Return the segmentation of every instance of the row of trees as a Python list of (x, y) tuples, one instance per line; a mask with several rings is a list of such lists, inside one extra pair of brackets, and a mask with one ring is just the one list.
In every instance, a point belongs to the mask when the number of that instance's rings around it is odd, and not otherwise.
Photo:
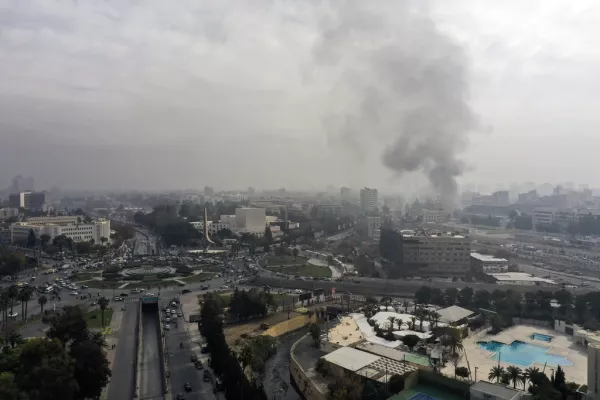
[(200, 328), (201, 333), (206, 340), (208, 350), (211, 356), (211, 365), (216, 375), (222, 379), (225, 387), (225, 396), (227, 400), (248, 399), (267, 399), (264, 393), (259, 385), (261, 381), (257, 380), (249, 381), (244, 373), (237, 356), (231, 351), (225, 340), (222, 323), (222, 317), (223, 311), (220, 296), (215, 293), (211, 293), (204, 297), (201, 307), (201, 316), (202, 322)]
[(14, 331), (0, 354), (0, 398), (8, 400), (51, 400), (55, 399), (72, 400), (98, 399), (111, 374), (105, 350), (107, 346), (103, 336), (88, 329), (82, 310), (77, 307), (65, 307), (62, 312), (49, 315), (45, 321), (50, 325), (45, 337), (24, 340)]
[(534, 399), (545, 400), (561, 400), (574, 398), (579, 387), (578, 383), (566, 381), (564, 372), (559, 365), (550, 378), (536, 367), (530, 367), (524, 370), (518, 367), (512, 365), (505, 368), (499, 365), (492, 367), (488, 375), (488, 380), (508, 385), (512, 384), (515, 389), (520, 386), (534, 396)]
[(271, 293), (253, 288), (247, 291), (245, 290), (240, 290), (236, 288), (232, 295), (229, 310), (230, 316), (237, 320), (244, 320), (255, 317), (263, 317), (267, 315), (269, 309), (273, 310), (277, 308), (277, 304), (274, 299), (273, 295)]

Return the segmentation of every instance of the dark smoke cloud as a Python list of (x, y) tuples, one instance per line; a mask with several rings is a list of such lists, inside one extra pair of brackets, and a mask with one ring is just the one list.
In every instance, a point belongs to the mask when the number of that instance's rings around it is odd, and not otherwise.
[(468, 105), (468, 61), (463, 49), (447, 36), (441, 33), (422, 3), (400, 2), (390, 3), (383, 7), (380, 2), (333, 2), (332, 11), (322, 24), (322, 38), (314, 51), (314, 57), (320, 63), (341, 72), (342, 78), (334, 82), (333, 99), (347, 105), (342, 112), (337, 111), (337, 123), (333, 125), (329, 114), (327, 127), (335, 138), (353, 146), (359, 155), (364, 150), (355, 143), (366, 145), (374, 141), (383, 144), (381, 162), (399, 176), (411, 172), (422, 172), (427, 176), (433, 188), (447, 205), (454, 203), (457, 193), (456, 179), (466, 168), (458, 157), (468, 144), (468, 133), (478, 128), (478, 121)]

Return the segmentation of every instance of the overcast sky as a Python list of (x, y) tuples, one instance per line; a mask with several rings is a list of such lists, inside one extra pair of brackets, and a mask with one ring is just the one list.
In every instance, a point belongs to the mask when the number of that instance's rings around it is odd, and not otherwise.
[[(395, 84), (381, 74), (371, 57), (391, 49), (407, 64), (424, 65), (445, 60), (436, 43), (456, 50), (460, 61), (460, 101), (465, 101), (477, 123), (462, 125), (467, 131), (448, 147), (461, 163), (459, 182), (508, 183), (512, 181), (570, 181), (600, 186), (600, 132), (600, 82), (597, 77), (600, 66), (600, 7), (594, 0), (494, 1), (481, 0), (397, 1), (255, 0), (99, 1), (0, 0), (0, 188), (8, 185), (15, 174), (33, 175), (39, 188), (55, 185), (65, 188), (148, 189), (204, 187), (234, 188), (321, 188), (327, 184), (377, 187), (402, 191), (403, 186), (426, 187), (429, 180), (418, 171), (405, 176), (389, 169), (381, 159), (387, 147), (397, 141), (395, 104), (374, 104), (366, 94), (374, 87), (378, 101), (396, 103), (398, 98), (380, 96), (383, 87)], [(406, 82), (393, 93), (412, 101), (416, 92), (420, 106), (437, 107), (428, 96), (421, 96), (421, 87), (407, 89)], [(364, 119), (353, 119), (358, 112), (376, 116), (380, 126), (371, 130)], [(437, 34), (430, 42), (421, 36)]]

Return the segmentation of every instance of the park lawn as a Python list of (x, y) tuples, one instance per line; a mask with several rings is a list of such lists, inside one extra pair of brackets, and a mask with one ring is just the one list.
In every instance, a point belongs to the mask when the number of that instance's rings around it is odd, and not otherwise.
[(194, 270), (201, 270), (204, 272), (209, 272), (220, 273), (222, 269), (220, 266), (216, 265), (199, 265), (191, 267)]
[(288, 267), (282, 266), (273, 269), (274, 271), (290, 275), (308, 277), (327, 278), (331, 278), (332, 274), (331, 270), (327, 267), (320, 266), (308, 264), (303, 264), (305, 265), (289, 266)]
[(305, 263), (307, 259), (304, 257), (299, 256), (295, 258), (293, 255), (284, 255), (282, 256), (269, 256), (267, 259), (267, 267), (270, 268), (274, 266), (286, 265), (295, 264), (301, 264)]
[(74, 283), (78, 282), (91, 280), (95, 278), (99, 278), (101, 277), (101, 273), (94, 273), (82, 272), (80, 273), (76, 273), (76, 275), (75, 276), (71, 278)]
[(184, 282), (201, 282), (206, 281), (211, 279), (215, 276), (215, 272), (202, 272), (188, 277), (182, 278), (177, 278), (180, 280)]
[[(124, 289), (134, 289), (138, 288), (145, 289), (151, 288), (149, 290), (153, 288), (159, 289), (162, 288), (167, 288), (170, 286), (177, 286), (177, 282), (170, 280), (150, 280), (146, 281), (142, 281), (132, 282), (127, 284)], [(125, 281), (121, 284), (128, 282)]]
[[(90, 311), (85, 314), (85, 318), (89, 329), (102, 329), (101, 318), (101, 311), (98, 307), (97, 309)], [(113, 308), (107, 308), (104, 312), (104, 326), (106, 327), (110, 325), (112, 318), (113, 312)]]
[(92, 279), (85, 282), (86, 285), (90, 288), (95, 288), (100, 289), (109, 288), (107, 289), (117, 288), (125, 283), (126, 282), (118, 281), (117, 281), (95, 280)]

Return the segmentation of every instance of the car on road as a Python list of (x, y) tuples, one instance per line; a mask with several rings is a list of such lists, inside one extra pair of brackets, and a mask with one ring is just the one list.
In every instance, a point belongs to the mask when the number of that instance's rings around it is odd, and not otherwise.
[(163, 327), (167, 330), (170, 330), (170, 326), (171, 325), (167, 324)]
[(178, 312), (177, 313), (177, 317), (182, 317), (182, 315), (183, 315), (181, 311), (180, 311)]
[(123, 301), (124, 299), (122, 297), (116, 296), (114, 297), (114, 301)]
[(185, 391), (190, 392), (192, 390), (192, 386), (190, 382), (186, 382), (184, 386)]
[(119, 296), (123, 297), (127, 297), (128, 295), (128, 293), (123, 292), (119, 294), (121, 295)]
[(183, 289), (181, 292), (181, 294), (184, 294), (191, 293), (191, 290), (189, 289)]
[(79, 287), (82, 289), (87, 289), (88, 287), (89, 286), (84, 284)]
[(191, 358), (191, 362), (194, 363), (196, 363), (198, 360), (198, 356), (194, 353), (193, 353), (190, 358)]
[(152, 297), (156, 296), (152, 293), (145, 293), (145, 296)]
[(212, 378), (210, 372), (208, 370), (204, 370), (203, 375), (203, 381), (205, 382), (209, 382), (211, 379)]
[(220, 289), (228, 289), (228, 286), (226, 285), (222, 285), (221, 284)]
[(196, 369), (200, 370), (204, 369), (202, 362), (199, 359), (195, 364)]
[(19, 313), (15, 312), (10, 313), (9, 311), (8, 316), (8, 317), (13, 318), (15, 318), (19, 315), (17, 314)]
[(201, 285), (201, 290), (208, 290), (210, 287), (210, 285)]
[(176, 396), (176, 400), (185, 400), (186, 398), (184, 393), (178, 393)]
[(74, 295), (75, 296), (80, 294), (76, 291), (72, 291), (70, 294), (70, 295)]

